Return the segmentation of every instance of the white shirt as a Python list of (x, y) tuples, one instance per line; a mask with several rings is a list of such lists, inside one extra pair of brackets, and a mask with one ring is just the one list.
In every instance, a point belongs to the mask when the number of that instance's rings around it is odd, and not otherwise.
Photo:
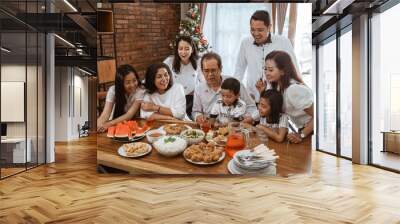
[[(163, 94), (159, 94), (157, 91), (152, 94), (146, 94), (144, 97), (143, 102), (151, 102), (155, 104), (160, 106), (169, 108), (175, 118), (180, 119), (188, 119), (186, 112), (186, 100), (183, 88), (179, 83), (175, 83), (172, 87)], [(141, 109), (140, 114), (141, 112), (141, 118), (147, 119), (149, 117), (155, 112), (153, 111), (145, 111)]]
[(289, 121), (288, 115), (282, 113), (279, 119), (279, 123), (268, 123), (266, 117), (261, 117), (260, 120), (260, 124), (266, 127), (273, 129), (284, 128), (288, 128), (288, 119)]
[[(195, 90), (194, 95), (192, 114), (192, 116), (196, 121), (196, 117), (203, 114), (207, 116), (210, 115), (213, 105), (216, 103), (220, 96), (220, 88), (216, 91), (209, 87), (206, 81), (199, 83)], [(254, 120), (258, 120), (259, 114), (256, 106), (254, 100), (250, 96), (247, 91), (241, 83), (240, 90), (240, 99), (244, 101), (246, 105), (246, 114), (249, 114)], [(228, 76), (224, 76), (223, 74), (221, 83), (227, 78), (231, 78)]]
[[(124, 111), (127, 112), (132, 105), (136, 100), (143, 100), (144, 94), (145, 94), (145, 90), (141, 88), (137, 88), (135, 92), (129, 95), (125, 95), (126, 99), (126, 104), (124, 108)], [(108, 91), (106, 97), (106, 102), (115, 103), (115, 84), (108, 89)], [(114, 112), (114, 107), (113, 110)], [(115, 105), (114, 106), (115, 108)], [(113, 112), (112, 113), (113, 115)]]
[(291, 85), (284, 91), (283, 96), (283, 110), (289, 117), (298, 128), (303, 128), (305, 124), (306, 124), (313, 118), (304, 111), (304, 109), (309, 108), (313, 104), (314, 98), (312, 90), (304, 84), (297, 83), (293, 80), (291, 80)]
[(199, 59), (197, 62), (197, 69), (195, 70), (192, 65), (191, 63), (185, 65), (181, 63), (180, 72), (176, 73), (173, 68), (173, 64), (174, 56), (168, 56), (164, 61), (164, 62), (170, 69), (172, 73), (173, 81), (182, 85), (183, 86), (185, 95), (187, 95), (192, 92), (194, 91), (196, 85), (203, 79), (199, 62)]
[[(271, 36), (271, 43), (267, 43), (261, 46), (254, 45), (254, 38), (251, 36), (246, 38), (242, 40), (236, 63), (235, 71), (234, 76), (244, 84), (250, 94), (254, 96), (257, 103), (259, 100), (259, 93), (255, 86), (257, 81), (261, 79), (266, 81), (263, 69), (265, 65), (265, 57), (271, 52), (275, 50), (279, 50), (287, 52), (291, 57), (294, 64), (298, 72), (299, 71), (297, 62), (291, 42), (287, 38), (283, 36), (270, 34)], [(247, 68), (246, 82), (245, 83), (244, 76)]]
[(246, 103), (242, 100), (239, 98), (234, 104), (229, 106), (225, 105), (221, 98), (219, 98), (215, 104), (213, 106), (210, 115), (210, 117), (218, 118), (216, 119), (221, 123), (225, 124), (234, 120), (237, 119), (241, 120), (245, 114), (246, 110)]

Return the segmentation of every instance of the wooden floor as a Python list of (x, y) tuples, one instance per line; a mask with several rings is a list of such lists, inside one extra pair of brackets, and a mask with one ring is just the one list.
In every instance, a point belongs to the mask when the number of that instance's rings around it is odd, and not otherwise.
[(133, 177), (125, 175), (101, 175), (96, 173), (96, 138), (92, 137), (80, 141), (67, 144), (57, 144), (56, 156), (58, 163), (40, 167), (0, 181), (0, 223), (172, 223), (380, 223), (400, 223), (400, 175), (368, 166), (352, 165), (350, 161), (340, 159), (318, 152), (313, 152), (313, 172), (311, 176), (296, 176), (288, 178), (271, 177), (259, 178), (163, 177)]
[(26, 170), (26, 168), (25, 167), (21, 168), (19, 167), (17, 168), (1, 168), (1, 176), (2, 178), (18, 173)]
[(374, 164), (386, 167), (397, 170), (400, 170), (400, 155), (395, 153), (389, 152), (383, 152), (376, 150), (378, 151), (374, 151), (373, 158), (373, 160), (372, 158)]

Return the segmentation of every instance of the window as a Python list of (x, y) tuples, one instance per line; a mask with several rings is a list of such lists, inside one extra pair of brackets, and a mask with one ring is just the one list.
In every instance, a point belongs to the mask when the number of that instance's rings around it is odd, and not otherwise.
[(352, 158), (352, 34), (351, 29), (349, 31), (341, 35), (340, 40), (340, 150), (341, 156)]
[(317, 107), (318, 105), (318, 142), (317, 149), (331, 153), (336, 153), (336, 135), (337, 131), (336, 124), (336, 94), (337, 96), (336, 87), (336, 38), (323, 45), (320, 45), (318, 49), (318, 100)]
[(242, 39), (250, 35), (250, 19), (252, 14), (257, 10), (266, 10), (270, 12), (268, 5), (263, 3), (247, 4), (223, 3), (216, 4), (208, 3), (205, 19), (203, 33), (210, 43), (211, 49), (220, 55), (223, 63), (223, 74), (228, 75), (233, 75), (240, 44)]
[[(1, 74), (0, 76), (2, 99), (13, 93), (17, 89), (18, 93), (16, 97), (17, 102), (3, 101), (0, 107), (1, 113), (9, 115), (14, 112), (9, 110), (13, 103), (22, 102), (18, 108), (18, 119), (9, 119), (1, 117), (2, 131), (2, 143), (0, 146), (0, 178), (4, 178), (37, 166), (41, 164), (45, 163), (45, 112), (45, 66), (46, 54), (45, 49), (46, 41), (45, 34), (27, 26), (24, 23), (9, 15), (2, 12), (0, 14), (0, 21), (2, 24), (0, 31), (0, 43), (1, 47), (0, 68)], [(6, 2), (0, 2), (0, 8), (4, 7), (16, 12), (19, 16), (23, 16), (27, 13), (40, 13), (42, 9), (40, 6), (44, 4), (44, 1), (8, 1)]]
[[(235, 3), (208, 3), (207, 8), (204, 25), (203, 32), (210, 44), (211, 50), (216, 52), (221, 56), (223, 64), (223, 74), (230, 75), (234, 73), (236, 61), (240, 44), (242, 39), (250, 35), (250, 26), (249, 21), (253, 13), (257, 10), (265, 10), (271, 13), (272, 4), (266, 3), (237, 4)], [(312, 88), (311, 70), (312, 66), (311, 21), (312, 23), (311, 3), (296, 4), (297, 9), (296, 30), (294, 41), (294, 49), (301, 73), (306, 84)], [(289, 27), (289, 11), (293, 4), (289, 4), (287, 9), (285, 23), (282, 35), (287, 36)]]
[[(370, 113), (372, 124), (371, 123), (372, 159), (372, 163), (378, 165), (397, 170), (400, 170), (400, 155), (389, 152), (382, 152), (384, 148), (383, 132), (394, 130), (400, 130), (400, 70), (398, 56), (400, 49), (398, 42), (400, 34), (394, 27), (398, 27), (398, 21), (400, 21), (400, 6), (399, 4), (379, 14), (374, 15), (371, 19), (372, 42), (371, 51), (371, 100), (370, 98), (371, 109)], [(399, 138), (397, 137), (397, 143)]]
[(296, 32), (294, 42), (294, 49), (299, 66), (303, 81), (304, 81), (307, 86), (312, 87), (312, 78), (311, 74), (312, 66), (312, 43), (311, 26), (312, 20), (311, 3), (304, 3), (302, 4), (297, 4), (297, 13)]

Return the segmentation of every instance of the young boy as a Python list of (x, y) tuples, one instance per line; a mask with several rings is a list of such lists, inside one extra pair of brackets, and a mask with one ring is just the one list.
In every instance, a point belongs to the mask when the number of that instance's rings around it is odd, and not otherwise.
[(242, 121), (246, 110), (246, 103), (240, 99), (240, 83), (237, 79), (233, 78), (228, 78), (223, 81), (221, 86), (220, 97), (214, 105), (211, 111), (210, 116), (211, 123), (214, 124), (216, 119), (220, 124), (225, 125), (229, 122), (236, 121)]

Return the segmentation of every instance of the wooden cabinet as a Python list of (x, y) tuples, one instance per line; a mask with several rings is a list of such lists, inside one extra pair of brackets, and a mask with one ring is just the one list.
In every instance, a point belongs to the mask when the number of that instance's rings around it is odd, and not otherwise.
[(383, 152), (391, 152), (395, 153), (400, 154), (400, 131), (393, 132), (391, 131), (389, 132), (382, 132), (383, 134)]
[(113, 12), (110, 10), (103, 10), (99, 9), (98, 11), (97, 9), (97, 30), (98, 34), (109, 34), (114, 32), (113, 29)]
[(111, 59), (107, 60), (103, 60), (97, 61), (98, 80), (98, 83), (101, 84), (110, 82), (114, 82), (115, 78), (116, 70), (116, 63), (115, 59)]

